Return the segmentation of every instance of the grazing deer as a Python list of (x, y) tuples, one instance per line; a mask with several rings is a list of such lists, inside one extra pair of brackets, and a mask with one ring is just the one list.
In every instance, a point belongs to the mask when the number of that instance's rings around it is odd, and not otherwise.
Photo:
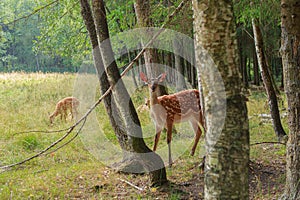
[(80, 103), (79, 100), (74, 97), (67, 97), (59, 101), (56, 105), (55, 111), (49, 116), (50, 120), (50, 123), (53, 124), (53, 121), (56, 116), (60, 115), (61, 119), (62, 120), (66, 121), (67, 116), (68, 112), (68, 110), (71, 114), (72, 120), (78, 113), (77, 109)]
[(165, 80), (166, 74), (165, 72), (156, 78), (149, 80), (148, 79), (145, 74), (141, 72), (140, 75), (141, 79), (148, 85), (150, 93), (150, 113), (151, 117), (155, 124), (156, 134), (154, 144), (153, 151), (156, 151), (157, 146), (160, 136), (162, 130), (165, 126), (167, 130), (167, 139), (169, 158), (169, 165), (172, 166), (171, 148), (172, 130), (174, 123), (179, 123), (189, 121), (191, 124), (195, 133), (194, 144), (190, 154), (194, 155), (196, 148), (202, 133), (200, 125), (204, 128), (204, 122), (201, 110), (200, 104), (199, 91), (195, 89), (185, 90), (174, 94), (168, 95), (158, 96), (158, 89), (159, 83)]
[(137, 107), (137, 110), (140, 111), (138, 112), (149, 111), (150, 107), (150, 100), (147, 98), (144, 99), (144, 104), (141, 105)]

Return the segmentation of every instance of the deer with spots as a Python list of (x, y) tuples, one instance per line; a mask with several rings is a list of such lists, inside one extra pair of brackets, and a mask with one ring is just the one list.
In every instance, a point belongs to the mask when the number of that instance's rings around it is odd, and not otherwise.
[(77, 109), (80, 103), (79, 100), (74, 97), (67, 97), (59, 101), (56, 105), (55, 111), (49, 116), (50, 122), (50, 124), (53, 124), (54, 119), (59, 115), (60, 115), (61, 120), (67, 121), (66, 120), (68, 113), (68, 111), (71, 115), (72, 119), (74, 119), (78, 113), (78, 111)]
[(161, 132), (164, 127), (167, 129), (167, 141), (168, 147), (169, 165), (172, 166), (171, 148), (172, 130), (174, 123), (179, 123), (189, 121), (195, 133), (194, 142), (190, 155), (194, 155), (196, 148), (202, 133), (200, 125), (204, 128), (204, 122), (201, 110), (200, 104), (199, 91), (195, 89), (191, 89), (182, 91), (172, 94), (168, 95), (158, 96), (158, 87), (161, 82), (163, 82), (166, 77), (166, 73), (161, 74), (156, 78), (149, 80), (145, 74), (142, 71), (140, 74), (141, 79), (148, 85), (150, 94), (150, 115), (155, 124), (155, 128), (156, 132), (154, 144), (153, 151), (156, 151)]

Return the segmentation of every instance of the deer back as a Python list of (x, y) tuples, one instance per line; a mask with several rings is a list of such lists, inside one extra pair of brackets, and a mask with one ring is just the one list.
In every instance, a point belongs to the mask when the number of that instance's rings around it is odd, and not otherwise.
[(167, 117), (174, 119), (186, 121), (183, 119), (191, 115), (195, 115), (199, 114), (200, 110), (199, 90), (192, 89), (190, 90), (186, 90), (170, 95), (163, 95), (165, 96), (158, 97), (158, 102), (165, 110)]

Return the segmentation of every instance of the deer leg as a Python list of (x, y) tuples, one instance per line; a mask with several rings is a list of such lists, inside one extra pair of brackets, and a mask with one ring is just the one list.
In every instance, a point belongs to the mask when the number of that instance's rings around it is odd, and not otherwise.
[(63, 118), (65, 123), (66, 121), (66, 119), (68, 115), (67, 114), (67, 110), (65, 108), (62, 113), (63, 113)]
[(70, 109), (71, 114), (71, 118), (72, 120), (76, 119), (77, 115), (78, 114), (77, 109), (74, 103)]
[(194, 144), (191, 151), (190, 155), (193, 156), (195, 152), (196, 148), (202, 133), (201, 129), (197, 121), (192, 121), (191, 123), (195, 134), (194, 139)]
[(75, 115), (75, 111), (71, 108), (70, 112), (71, 114), (71, 120), (73, 120)]
[(71, 119), (73, 120), (75, 118), (76, 114), (74, 113), (76, 113), (74, 109), (71, 109)]
[(78, 114), (78, 112), (76, 108), (75, 108), (73, 109), (72, 110), (72, 119), (76, 119)]
[(52, 115), (48, 118), (50, 119), (50, 124), (53, 124), (53, 121), (54, 115)]
[(162, 129), (161, 127), (156, 125), (156, 129), (155, 127), (156, 131), (155, 140), (154, 144), (153, 151), (156, 151), (158, 142), (159, 140)]
[(171, 151), (171, 145), (172, 135), (172, 131), (173, 121), (171, 121), (167, 120), (167, 141), (168, 147), (169, 163), (169, 167), (171, 167), (173, 162), (172, 160)]

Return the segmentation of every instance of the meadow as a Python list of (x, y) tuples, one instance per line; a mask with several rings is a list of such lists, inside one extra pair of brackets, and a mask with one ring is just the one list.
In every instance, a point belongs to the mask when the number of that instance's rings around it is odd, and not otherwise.
[[(108, 166), (119, 157), (120, 148), (108, 120), (102, 103), (96, 109), (88, 119), (86, 125), (74, 140), (59, 150), (42, 155), (24, 164), (7, 171), (0, 171), (0, 199), (138, 199), (201, 199), (203, 195), (203, 174), (198, 166), (204, 151), (204, 136), (201, 137), (196, 155), (192, 157), (188, 155), (192, 144), (193, 135), (189, 126), (185, 124), (176, 127), (178, 133), (174, 135), (174, 159), (175, 163), (171, 168), (167, 168), (168, 178), (172, 184), (165, 188), (151, 188), (147, 175), (138, 175), (118, 173)], [(51, 127), (49, 121), (49, 114), (54, 111), (56, 102), (64, 97), (78, 94), (81, 100), (87, 98), (85, 94), (79, 94), (77, 84), (78, 78), (76, 74), (11, 73), (9, 74), (0, 74), (0, 166), (18, 162), (39, 152), (47, 147), (62, 136), (67, 131), (54, 132), (53, 131), (66, 129), (74, 123), (69, 119), (66, 124), (57, 118)], [(250, 187), (251, 199), (277, 199), (283, 190), (285, 178), (285, 145), (268, 143), (252, 145), (250, 154), (251, 158), (250, 167)], [(250, 143), (277, 141), (270, 120), (261, 118), (261, 114), (268, 114), (268, 108), (265, 104), (266, 98), (264, 91), (255, 89), (251, 91), (251, 95), (247, 103), (250, 123)], [(145, 110), (138, 113), (143, 129), (146, 144), (152, 148), (154, 137), (154, 127), (148, 112)], [(79, 90), (91, 91), (95, 93), (80, 105), (82, 115), (99, 96), (98, 89), (94, 81), (91, 85)], [(136, 108), (144, 103), (144, 99), (148, 94), (147, 88), (139, 88), (131, 92)], [(158, 147), (158, 153), (167, 161), (167, 148), (165, 138), (165, 133), (163, 133)], [(285, 130), (287, 130), (287, 118), (282, 118)], [(86, 84), (92, 79), (87, 77), (86, 82), (80, 82), (81, 87)], [(286, 102), (281, 108), (281, 113), (285, 114)], [(74, 131), (67, 139), (75, 135), (79, 128)], [(89, 120), (96, 122), (89, 126)]]

